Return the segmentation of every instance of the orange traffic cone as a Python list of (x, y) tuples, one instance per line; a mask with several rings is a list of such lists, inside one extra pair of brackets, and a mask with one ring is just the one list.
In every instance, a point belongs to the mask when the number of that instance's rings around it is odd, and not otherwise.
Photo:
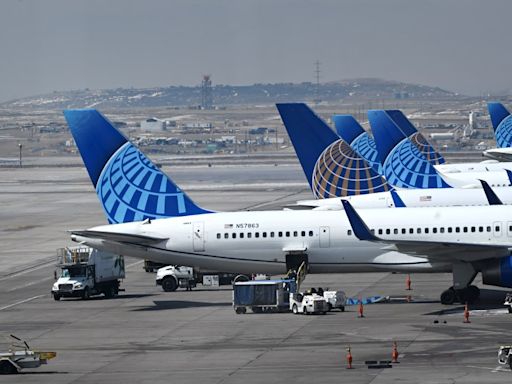
[(468, 308), (468, 303), (466, 302), (464, 310), (464, 321), (462, 322), (466, 323), (470, 323), (469, 316), (470, 316)]
[(350, 345), (347, 349), (347, 356), (346, 354), (347, 365), (346, 369), (353, 369), (352, 364), (353, 358), (351, 352), (351, 350)]
[(364, 315), (364, 311), (362, 299), (360, 299), (360, 301), (358, 311), (358, 316), (359, 318), (363, 318), (365, 317)]
[(392, 359), (392, 363), (399, 363), (398, 360), (398, 358), (399, 354), (397, 349), (397, 345), (396, 341), (394, 342), (393, 342)]
[(406, 280), (406, 290), (412, 290), (411, 285), (412, 282), (411, 281), (410, 275), (408, 273)]

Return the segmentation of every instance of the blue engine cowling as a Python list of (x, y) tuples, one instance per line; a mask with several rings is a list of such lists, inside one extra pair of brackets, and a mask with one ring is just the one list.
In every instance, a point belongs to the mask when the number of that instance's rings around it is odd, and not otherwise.
[(490, 262), (486, 262), (484, 267), (481, 269), (482, 273), (483, 283), (487, 285), (492, 285), (496, 286), (512, 288), (512, 256), (508, 256), (503, 258), (498, 259), (494, 259)]

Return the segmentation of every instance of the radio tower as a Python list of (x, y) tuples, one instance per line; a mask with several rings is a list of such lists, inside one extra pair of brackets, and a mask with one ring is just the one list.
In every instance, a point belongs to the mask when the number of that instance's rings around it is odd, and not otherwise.
[(316, 83), (315, 94), (315, 98), (314, 100), (315, 104), (319, 104), (321, 102), (320, 95), (320, 73), (321, 75), (320, 66), (321, 64), (319, 60), (318, 59), (315, 63), (315, 73)]
[(201, 85), (201, 108), (207, 110), (212, 109), (213, 107), (212, 86), (211, 75), (203, 75), (203, 79)]

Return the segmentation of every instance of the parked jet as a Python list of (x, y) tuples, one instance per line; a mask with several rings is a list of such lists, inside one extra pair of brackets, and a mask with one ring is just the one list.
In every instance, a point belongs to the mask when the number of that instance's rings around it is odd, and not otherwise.
[(488, 110), (490, 115), (493, 128), (495, 133), (497, 148), (488, 149), (483, 152), (483, 156), (503, 162), (508, 162), (512, 161), (512, 119), (509, 112), (504, 105), (498, 102), (488, 103)]
[[(374, 231), (365, 229), (361, 236), (361, 220), (354, 222), (354, 215), (346, 205), (345, 211), (314, 211), (211, 212), (198, 206), (96, 110), (69, 110), (64, 113), (108, 220), (113, 224), (99, 226), (80, 231), (71, 231), (73, 240), (101, 250), (173, 264), (189, 265), (207, 269), (253, 273), (281, 274), (307, 261), (310, 273), (389, 271), (420, 272), (453, 271), (454, 287), (442, 295), (443, 303), (475, 300), (479, 289), (470, 285), (478, 271), (482, 272), (486, 284), (512, 287), (512, 263), (510, 255), (512, 224), (508, 222), (512, 214), (512, 207), (494, 207), (407, 208), (390, 210), (362, 210), (361, 214)], [(367, 238), (369, 232), (379, 238)]]

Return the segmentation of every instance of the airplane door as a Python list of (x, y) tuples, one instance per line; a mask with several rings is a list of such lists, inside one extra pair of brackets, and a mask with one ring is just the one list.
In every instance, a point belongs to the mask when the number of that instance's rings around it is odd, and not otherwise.
[(494, 222), (493, 225), (493, 229), (494, 237), (501, 237), (502, 235), (502, 223), (500, 222)]
[(203, 251), (205, 250), (204, 229), (204, 223), (202, 222), (194, 222), (193, 225), (193, 250), (196, 251)]
[(319, 231), (320, 233), (319, 237), (320, 243), (320, 248), (326, 248), (330, 247), (330, 228), (326, 226), (324, 227), (320, 227)]

